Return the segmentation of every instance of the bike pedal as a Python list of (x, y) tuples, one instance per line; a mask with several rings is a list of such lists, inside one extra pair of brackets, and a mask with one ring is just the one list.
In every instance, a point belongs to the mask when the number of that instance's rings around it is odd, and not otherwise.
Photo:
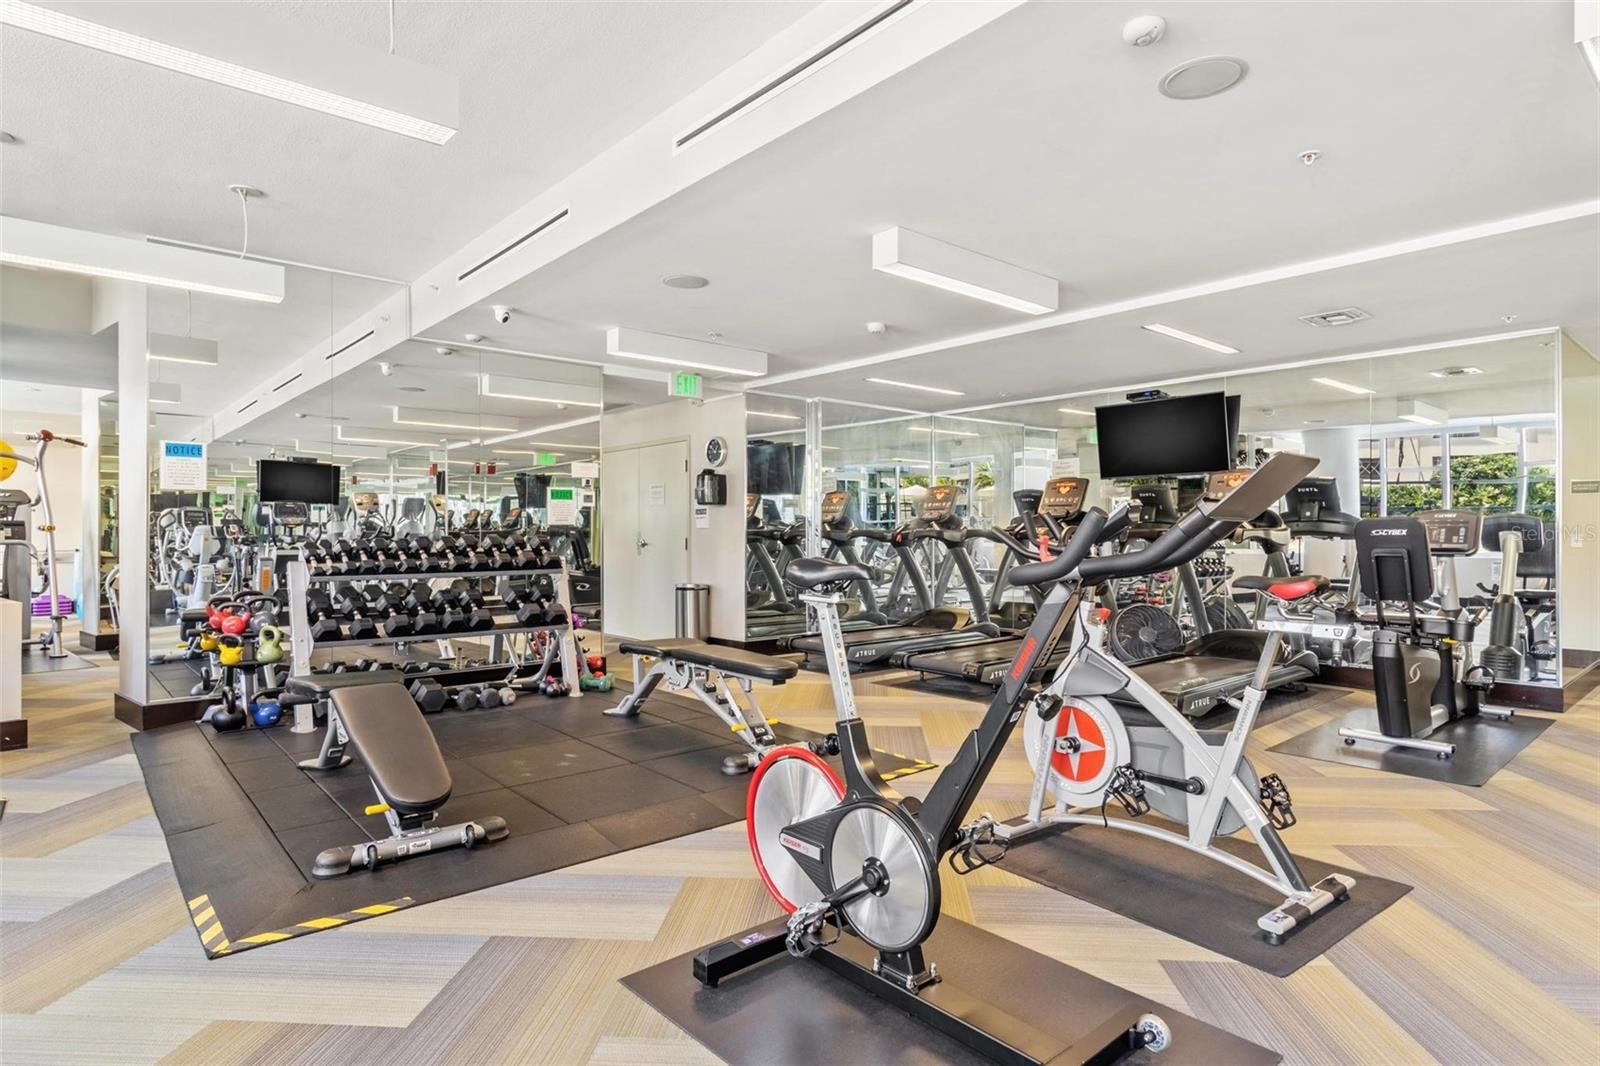
[(1111, 793), (1130, 816), (1139, 817), (1150, 812), (1150, 807), (1144, 785), (1130, 764), (1116, 768), (1106, 790)]
[(1270, 774), (1260, 778), (1260, 804), (1275, 829), (1286, 829), (1296, 824), (1296, 818), (1292, 809), (1292, 799), (1286, 785), (1278, 774)]

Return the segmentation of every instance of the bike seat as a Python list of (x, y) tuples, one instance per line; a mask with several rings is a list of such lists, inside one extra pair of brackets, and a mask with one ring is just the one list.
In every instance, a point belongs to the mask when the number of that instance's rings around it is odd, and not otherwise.
[(1331, 582), (1325, 577), (1318, 575), (1305, 575), (1294, 578), (1273, 577), (1264, 575), (1248, 575), (1233, 578), (1233, 588), (1261, 592), (1277, 599), (1287, 601), (1296, 600), (1306, 596), (1326, 592), (1331, 586)]
[(800, 588), (815, 589), (823, 586), (870, 580), (872, 574), (865, 566), (815, 558), (799, 558), (790, 563), (784, 571), (784, 580)]

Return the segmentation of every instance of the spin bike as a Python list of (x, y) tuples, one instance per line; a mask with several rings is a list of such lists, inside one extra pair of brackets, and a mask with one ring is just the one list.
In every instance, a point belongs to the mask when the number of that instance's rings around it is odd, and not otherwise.
[[(1303, 605), (1329, 593), (1331, 583), (1320, 575), (1238, 577), (1232, 584), (1275, 600), (1279, 610), (1257, 624), (1266, 634), (1249, 683), (1239, 695), (1226, 699), (1238, 712), (1227, 733), (1199, 730), (1173, 703), (1107, 648), (1107, 628), (1094, 601), (1093, 586), (1100, 582), (1144, 575), (1187, 562), (1253, 517), (1254, 495), (1270, 472), (1264, 466), (1239, 488), (1206, 501), (1145, 550), (1089, 560), (1079, 567), (1076, 612), (1068, 652), (1042, 697), (1029, 703), (1023, 728), (1024, 749), (1035, 773), (1026, 820), (1019, 824), (998, 826), (995, 833), (1008, 844), (1057, 826), (1076, 825), (1128, 831), (1175, 844), (1250, 877), (1283, 895), (1285, 901), (1257, 919), (1257, 927), (1273, 945), (1348, 895), (1356, 882), (1345, 874), (1333, 873), (1310, 885), (1279, 834), (1296, 823), (1288, 788), (1276, 774), (1258, 777), (1244, 750), (1267, 693), (1286, 633), (1305, 639), (1348, 641), (1356, 635), (1356, 619), (1347, 611), (1313, 613)], [(1261, 855), (1258, 863), (1217, 847), (1218, 838), (1230, 836), (1247, 829)], [(1273, 458), (1272, 476), (1298, 462), (1310, 469), (1316, 461), (1285, 455)], [(1105, 810), (1113, 801), (1126, 817), (1107, 817)], [(1154, 809), (1167, 824), (1153, 824), (1143, 818)]]
[[(1069, 578), (1101, 535), (1113, 535), (1126, 525), (1125, 508), (1108, 522), (1105, 512), (1091, 508), (1057, 559), (1015, 567), (1015, 580), (1031, 585), (1063, 581), (1042, 603), (1015, 661), (981, 721), (921, 802), (898, 795), (880, 776), (854, 702), (838, 607), (850, 585), (870, 578), (865, 566), (805, 558), (789, 564), (785, 576), (818, 613), (835, 703), (844, 774), (842, 782), (825, 760), (802, 746), (779, 747), (766, 757), (752, 776), (747, 809), (748, 834), (759, 875), (789, 916), (782, 932), (722, 942), (697, 954), (694, 974), (707, 987), (781, 952), (809, 958), (988, 1058), (1009, 1064), (1106, 1062), (1137, 1049), (1161, 1050), (1171, 1041), (1168, 1025), (1133, 1001), (1110, 1007), (1070, 1046), (1022, 1018), (1008, 1014), (940, 974), (921, 951), (940, 915), (939, 861), (946, 856), (963, 872), (985, 865), (984, 848), (994, 843), (994, 821), (986, 815), (964, 826), (969, 808), (1034, 692), (1026, 683), (1034, 664), (1049, 655), (1066, 624)], [(846, 930), (877, 952), (870, 962), (850, 945), (835, 945)]]

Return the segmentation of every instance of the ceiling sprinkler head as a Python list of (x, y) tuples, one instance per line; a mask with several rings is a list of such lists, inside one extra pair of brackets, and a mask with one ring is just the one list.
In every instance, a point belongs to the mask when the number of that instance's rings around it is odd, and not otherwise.
[(1501, 316), (1501, 321), (1506, 324), (1510, 324), (1517, 320), (1519, 316), (1516, 314), (1508, 314)]
[(453, 355), (455, 350), (451, 348), (443, 346), (439, 346), (435, 348), (436, 354), (442, 357)]
[(1319, 150), (1307, 150), (1300, 153), (1299, 158), (1304, 165), (1309, 167), (1315, 164), (1322, 154)]

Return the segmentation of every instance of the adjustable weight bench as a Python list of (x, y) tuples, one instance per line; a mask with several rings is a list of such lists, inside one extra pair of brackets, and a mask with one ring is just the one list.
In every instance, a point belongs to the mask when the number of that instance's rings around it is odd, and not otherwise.
[[(385, 839), (325, 849), (316, 858), (312, 873), (317, 878), (330, 878), (420, 854), (504, 839), (509, 834), (504, 818), (496, 817), (445, 826), (431, 826), (438, 809), (451, 797), (452, 781), (433, 733), (406, 688), (396, 682), (336, 688), (331, 691), (326, 731), (319, 756), (298, 763), (305, 770), (332, 770), (351, 763), (350, 747), (360, 754), (378, 801), (365, 809), (365, 814), (384, 813), (392, 834)], [(316, 698), (305, 694), (290, 697), (290, 701)]]
[[(799, 667), (794, 662), (740, 649), (684, 639), (650, 642), (622, 641), (619, 651), (634, 657), (635, 690), (618, 705), (603, 711), (607, 716), (637, 717), (644, 703), (663, 681), (671, 692), (691, 692), (752, 749), (750, 753), (726, 756), (721, 766), (724, 774), (735, 775), (751, 771), (771, 749), (783, 743), (771, 729), (772, 721), (761, 710), (753, 687), (756, 680), (779, 686), (796, 676)], [(816, 754), (838, 754), (836, 736), (807, 744)], [(653, 659), (655, 664), (641, 676), (640, 660)], [(744, 697), (741, 702), (734, 688)]]

